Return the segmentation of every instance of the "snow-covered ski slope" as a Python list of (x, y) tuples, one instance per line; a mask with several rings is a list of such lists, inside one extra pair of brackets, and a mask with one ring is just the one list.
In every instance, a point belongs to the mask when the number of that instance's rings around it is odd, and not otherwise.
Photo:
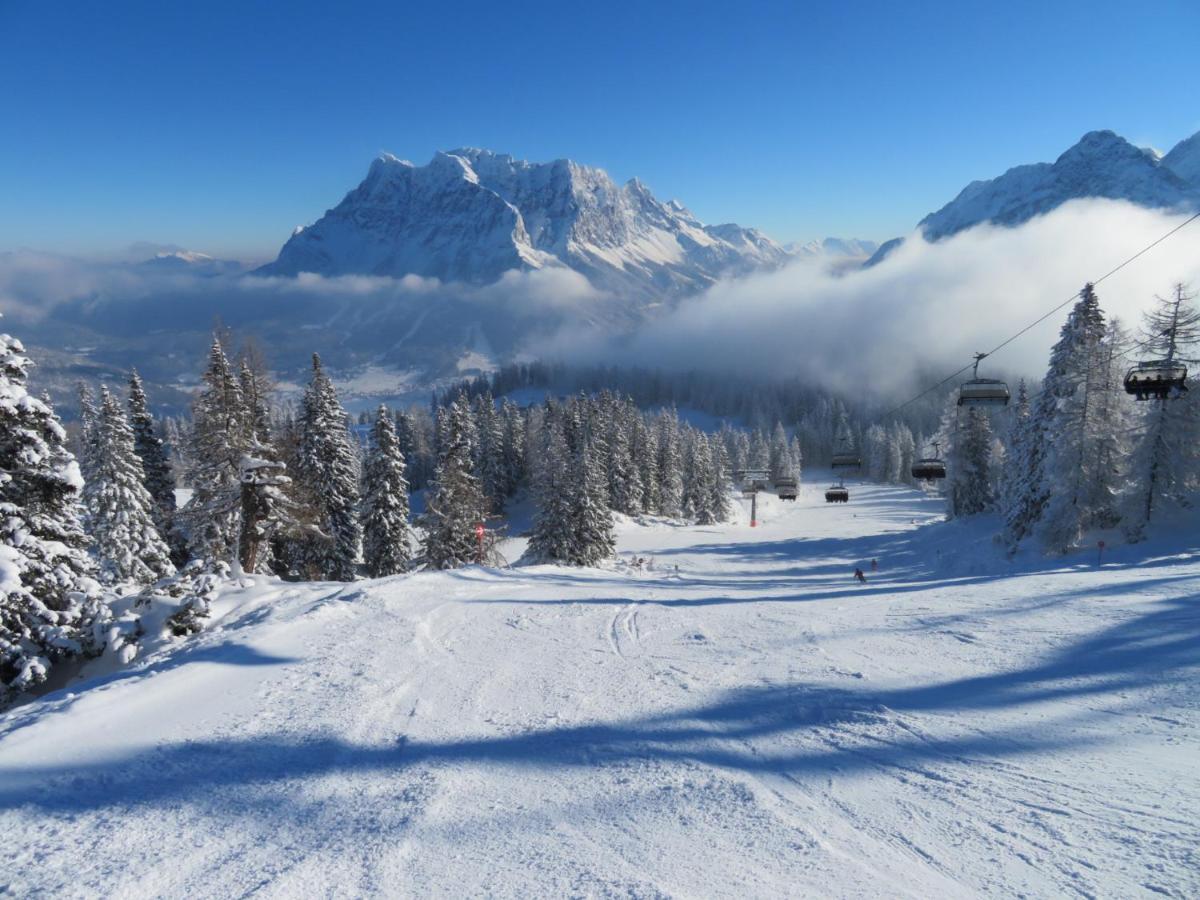
[[(621, 556), (652, 556), (654, 568), (466, 570), (343, 585), (262, 583), (223, 595), (210, 631), (121, 671), (0, 715), (0, 890), (20, 896), (594, 896), (601, 897), (914, 896), (1200, 896), (1200, 691), (1200, 553), (1195, 536), (1114, 551), (1099, 570), (1092, 556), (1008, 564), (989, 548), (983, 532), (935, 522), (940, 507), (911, 490), (854, 486), (849, 505), (825, 505), (811, 483), (794, 505), (766, 499), (760, 526), (680, 527), (622, 524)], [(868, 569), (866, 586), (851, 580), (854, 565)]]

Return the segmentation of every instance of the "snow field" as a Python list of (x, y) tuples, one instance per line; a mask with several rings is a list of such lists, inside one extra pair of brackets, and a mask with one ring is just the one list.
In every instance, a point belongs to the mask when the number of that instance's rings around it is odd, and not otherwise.
[[(903, 488), (851, 485), (851, 503), (826, 506), (817, 480), (792, 504), (760, 496), (760, 527), (750, 530), (744, 507), (731, 525), (687, 527), (620, 522), (617, 564), (605, 569), (466, 569), (344, 584), (285, 584), (261, 577), (220, 596), (208, 631), (118, 671), (0, 714), (0, 891), (19, 896), (674, 896), (1195, 896), (1200, 890), (1197, 757), (1200, 559), (1194, 549), (1161, 543), (1113, 549), (1101, 570), (1092, 558), (1003, 561), (978, 529), (940, 522), (940, 504)], [(849, 577), (856, 564), (868, 570), (866, 586)]]

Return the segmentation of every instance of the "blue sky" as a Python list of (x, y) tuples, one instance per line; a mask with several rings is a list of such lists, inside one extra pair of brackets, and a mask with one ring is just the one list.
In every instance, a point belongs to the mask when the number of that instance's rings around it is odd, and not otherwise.
[(884, 238), (905, 231), (975, 178), (991, 177), (1018, 163), (1053, 159), (1088, 130), (1105, 127), (1162, 150), (1200, 128), (1194, 48), (1200, 33), (1200, 3), (1166, 0), (1151, 7), (1121, 2), (712, 3), (450, 3), (68, 2), (0, 1), (0, 250), (24, 247), (74, 253), (108, 253), (138, 241), (169, 242), (226, 256), (271, 256), (296, 224), (313, 221), (362, 178), (372, 157), (385, 150), (424, 163), (436, 149), (478, 145), (538, 161), (565, 156), (605, 168), (619, 181), (637, 175), (662, 198), (679, 197), (705, 222), (739, 221), (785, 241), (830, 235)]

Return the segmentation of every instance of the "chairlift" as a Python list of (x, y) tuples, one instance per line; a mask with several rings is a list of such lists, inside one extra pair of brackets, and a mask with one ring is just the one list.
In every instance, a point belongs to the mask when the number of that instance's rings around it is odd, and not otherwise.
[(839, 439), (840, 448), (834, 451), (831, 461), (831, 469), (836, 470), (857, 470), (861, 468), (862, 462), (860, 455), (848, 446), (850, 442), (848, 438)]
[(934, 441), (934, 456), (922, 458), (914, 462), (911, 468), (911, 474), (914, 479), (922, 481), (932, 481), (938, 479), (944, 479), (947, 475), (946, 464), (939, 458), (940, 450), (940, 445)]
[(825, 501), (828, 503), (846, 503), (849, 499), (849, 495), (848, 491), (843, 484), (831, 485), (825, 492)]
[(831, 467), (835, 470), (855, 470), (860, 469), (862, 464), (861, 457), (856, 453), (835, 453), (832, 458), (831, 463)]
[(1188, 390), (1186, 382), (1188, 371), (1185, 365), (1177, 361), (1164, 360), (1142, 362), (1137, 364), (1126, 373), (1124, 380), (1124, 386), (1127, 393), (1134, 396), (1139, 401), (1177, 397)]
[(972, 379), (960, 385), (959, 396), (957, 402), (959, 406), (1005, 406), (1009, 403), (1010, 395), (1009, 389), (1006, 383), (1000, 380), (983, 378), (978, 378), (978, 364), (989, 354), (976, 352)]

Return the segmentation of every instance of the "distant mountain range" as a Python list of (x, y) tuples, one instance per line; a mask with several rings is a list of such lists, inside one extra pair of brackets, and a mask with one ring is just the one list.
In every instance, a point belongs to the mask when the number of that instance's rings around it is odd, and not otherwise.
[(296, 230), (275, 261), (259, 269), (257, 274), (293, 276), (305, 271), (328, 276), (351, 274), (434, 277), (444, 282), (490, 284), (509, 271), (564, 267), (584, 275), (594, 287), (634, 300), (675, 298), (699, 292), (721, 277), (777, 267), (798, 255), (869, 256), (874, 245), (833, 239), (800, 248), (785, 248), (755, 229), (732, 224), (704, 225), (680, 201), (660, 201), (636, 178), (618, 186), (603, 170), (564, 159), (537, 164), (481, 149), (468, 148), (439, 153), (421, 167), (387, 154), (374, 161), (364, 181), (314, 224)]
[[(133, 363), (173, 404), (185, 399), (215, 324), (259, 338), (284, 379), (301, 375), (312, 349), (362, 390), (362, 399), (400, 393), (419, 395), (431, 383), (544, 353), (544, 339), (564, 328), (591, 326), (625, 333), (725, 277), (775, 269), (805, 259), (840, 273), (881, 261), (896, 244), (837, 238), (783, 246), (751, 227), (703, 224), (680, 201), (660, 201), (637, 178), (618, 186), (602, 170), (566, 160), (534, 164), (482, 149), (439, 152), (427, 165), (417, 166), (386, 154), (375, 161), (363, 181), (313, 224), (296, 230), (271, 263), (249, 273), (242, 264), (168, 246), (144, 245), (151, 258), (104, 271), (89, 262), (37, 259), (0, 284), (7, 312), (34, 311), (13, 330), (39, 348), (39, 380), (59, 399), (70, 394), (75, 380), (114, 380)], [(984, 222), (1015, 226), (1075, 198), (1104, 197), (1162, 209), (1200, 209), (1200, 133), (1160, 157), (1108, 131), (1091, 132), (1054, 162), (1019, 166), (992, 180), (971, 183), (951, 202), (918, 223), (926, 240), (940, 240)], [(49, 277), (62, 268), (70, 277)]]
[[(953, 200), (917, 223), (926, 240), (939, 240), (985, 222), (1014, 227), (1074, 199), (1103, 198), (1127, 201), (1146, 208), (1191, 210), (1200, 209), (1200, 132), (1183, 141), (1162, 158), (1152, 150), (1137, 147), (1111, 131), (1094, 131), (1086, 134), (1053, 163), (1038, 163), (1018, 166), (991, 180), (972, 182)], [(884, 243), (866, 264), (877, 264), (901, 243), (901, 238)]]

